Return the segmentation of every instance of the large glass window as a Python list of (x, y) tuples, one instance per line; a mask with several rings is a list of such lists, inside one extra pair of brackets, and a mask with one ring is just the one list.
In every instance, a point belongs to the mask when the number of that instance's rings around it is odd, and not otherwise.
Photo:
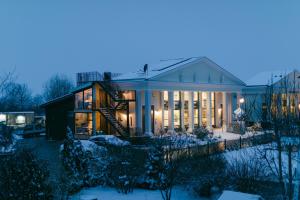
[(179, 91), (175, 91), (174, 94), (174, 106), (175, 104), (174, 113), (174, 127), (176, 128), (180, 128), (180, 93)]
[(135, 91), (122, 91), (123, 98), (127, 100), (135, 100)]
[(168, 127), (168, 116), (169, 118), (168, 113), (168, 92), (166, 91), (164, 91), (164, 124), (165, 128)]
[(75, 128), (76, 134), (86, 134), (91, 135), (92, 133), (92, 113), (75, 113)]
[(90, 89), (87, 89), (83, 91), (81, 91), (75, 94), (75, 109), (84, 109), (91, 110), (92, 108), (92, 88), (88, 88)]
[(198, 92), (194, 92), (194, 99), (193, 97), (194, 101), (194, 125), (196, 128), (199, 124), (198, 116), (199, 108), (199, 97), (198, 93), (199, 94)]
[(75, 94), (75, 108), (78, 109), (83, 109), (83, 92), (82, 91)]
[(88, 88), (90, 89), (84, 90), (84, 109), (92, 109), (92, 88)]
[(189, 98), (189, 92), (184, 92), (184, 124), (187, 128), (189, 125), (189, 113), (188, 108), (189, 102), (188, 104)]

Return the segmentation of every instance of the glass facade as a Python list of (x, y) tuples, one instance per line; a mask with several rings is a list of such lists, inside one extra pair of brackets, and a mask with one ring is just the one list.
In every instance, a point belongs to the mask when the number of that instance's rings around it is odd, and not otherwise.
[(178, 91), (174, 91), (174, 107), (175, 105), (174, 110), (174, 128), (178, 128), (176, 129), (180, 128), (180, 107), (181, 109), (180, 102), (180, 92)]
[(199, 111), (199, 92), (194, 92), (193, 94), (194, 96), (193, 101), (194, 99), (194, 105), (193, 103), (194, 107), (194, 127), (198, 127), (199, 125), (198, 115)]
[(91, 135), (92, 133), (92, 113), (75, 113), (75, 130), (76, 134), (86, 134)]
[(168, 117), (169, 119), (168, 114), (168, 92), (166, 91), (164, 91), (164, 127), (167, 128), (168, 126)]
[(92, 88), (90, 88), (79, 92), (75, 94), (75, 109), (91, 110), (92, 108)]

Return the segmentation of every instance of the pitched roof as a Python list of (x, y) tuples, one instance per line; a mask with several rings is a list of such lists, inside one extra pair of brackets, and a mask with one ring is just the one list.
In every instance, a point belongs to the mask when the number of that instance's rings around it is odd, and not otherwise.
[(206, 57), (202, 56), (200, 57), (180, 58), (176, 59), (162, 60), (158, 63), (154, 64), (149, 64), (148, 67), (148, 71), (145, 73), (142, 68), (134, 72), (129, 72), (116, 77), (112, 80), (120, 81), (127, 80), (140, 80), (151, 79), (155, 77), (175, 69), (194, 62), (199, 62), (203, 60), (210, 62), (208, 63), (213, 63), (215, 67), (222, 71), (224, 73), (238, 81), (240, 83), (244, 85), (245, 85), (245, 83), (228, 71), (222, 67), (221, 67)]
[(144, 73), (143, 69), (140, 69), (134, 72), (131, 72), (123, 74), (113, 79), (116, 80), (124, 80), (149, 79), (153, 77), (163, 73), (171, 70), (178, 67), (192, 62), (197, 60), (202, 57), (192, 57), (190, 58), (180, 58), (176, 59), (162, 60), (158, 63), (154, 64), (148, 64), (148, 72)]
[(65, 100), (74, 96), (74, 95), (73, 93), (69, 93), (65, 95), (64, 95), (48, 101), (40, 105), (41, 107), (45, 107), (49, 105), (57, 103)]
[(277, 82), (295, 70), (289, 69), (287, 70), (281, 70), (267, 71), (261, 72), (257, 74), (248, 80), (247, 79), (246, 83), (248, 86), (257, 85), (270, 85)]

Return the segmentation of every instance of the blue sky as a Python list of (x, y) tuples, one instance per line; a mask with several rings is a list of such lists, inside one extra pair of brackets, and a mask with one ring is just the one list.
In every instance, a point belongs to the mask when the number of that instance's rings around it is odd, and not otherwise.
[(35, 93), (40, 92), (45, 81), (54, 73), (64, 73), (71, 77), (75, 77), (76, 72), (94, 70), (120, 72), (134, 71), (146, 63), (155, 63), (162, 59), (197, 56), (207, 56), (217, 63), (243, 80), (246, 80), (256, 73), (265, 70), (293, 68), (300, 68), (300, 1), (254, 1), (216, 1), (212, 0), (206, 1), (141, 1), (96, 1), (90, 0), (74, 1), (26, 1), (2, 0), (0, 4), (0, 69), (6, 71), (10, 70), (15, 67), (19, 82), (26, 82)]

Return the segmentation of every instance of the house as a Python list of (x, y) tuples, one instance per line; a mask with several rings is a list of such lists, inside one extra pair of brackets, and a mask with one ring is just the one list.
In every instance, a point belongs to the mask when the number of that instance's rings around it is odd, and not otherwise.
[(297, 70), (278, 70), (276, 71), (269, 71), (261, 72), (257, 74), (246, 82), (247, 86), (243, 90), (242, 94), (245, 99), (245, 103), (241, 108), (248, 111), (248, 121), (252, 122), (259, 121), (267, 121), (270, 117), (271, 111), (269, 113), (268, 110), (275, 111), (275, 106), (283, 112), (281, 113), (286, 113), (298, 115), (298, 118), (300, 118), (299, 112), (300, 108), (300, 72)]
[(123, 137), (153, 135), (169, 132), (182, 131), (192, 132), (194, 128), (202, 125), (211, 130), (215, 128), (221, 128), (228, 131), (232, 131), (232, 124), (235, 119), (233, 113), (244, 104), (246, 94), (256, 91), (256, 87), (250, 86), (208, 58), (204, 57), (179, 58), (178, 59), (164, 60), (154, 65), (146, 65), (140, 70), (123, 74), (116, 74), (106, 73), (102, 75), (96, 72), (78, 73), (77, 78), (78, 86), (69, 94), (44, 104), (46, 115), (47, 137), (56, 138), (63, 137), (68, 125), (78, 138), (86, 138), (95, 133), (117, 134)]
[(13, 127), (14, 128), (23, 128), (27, 125), (31, 125), (35, 122), (34, 121), (35, 116), (33, 111), (19, 111), (17, 112), (0, 112), (0, 124), (2, 124)]

